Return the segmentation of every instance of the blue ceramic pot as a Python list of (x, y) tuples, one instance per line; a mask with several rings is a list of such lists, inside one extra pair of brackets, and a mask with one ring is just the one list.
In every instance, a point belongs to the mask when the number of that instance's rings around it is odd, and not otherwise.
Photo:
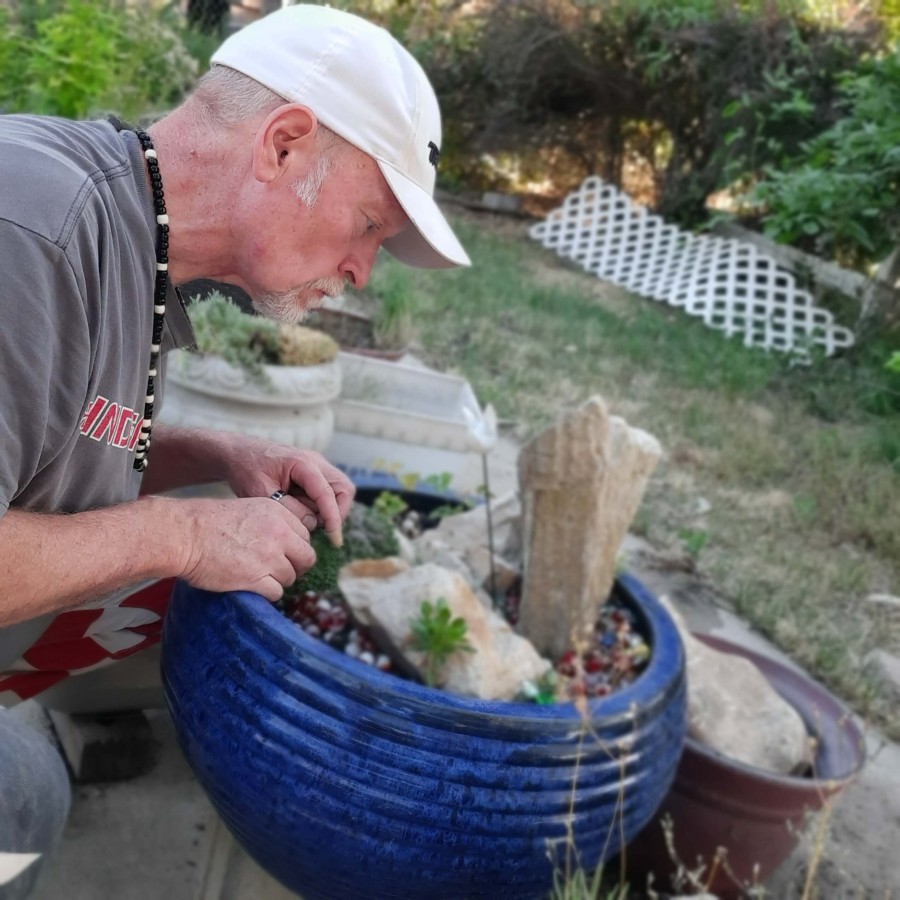
[(163, 654), (164, 688), (184, 752), (199, 780), (235, 837), (263, 868), (308, 900), (447, 900), (459, 898), (540, 898), (552, 888), (554, 862), (563, 870), (573, 857), (566, 838), (569, 825), (580, 864), (591, 868), (615, 854), (650, 819), (672, 782), (685, 737), (685, 669), (682, 645), (669, 615), (640, 583), (626, 575), (618, 582), (653, 650), (647, 669), (632, 685), (609, 697), (588, 702), (590, 732), (572, 704), (545, 706), (461, 698), (375, 670), (306, 635), (257, 594), (211, 594), (180, 584), (175, 591), (165, 623)]

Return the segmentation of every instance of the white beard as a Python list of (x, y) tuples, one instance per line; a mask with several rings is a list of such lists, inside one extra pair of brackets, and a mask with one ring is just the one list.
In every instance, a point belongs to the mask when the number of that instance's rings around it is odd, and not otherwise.
[(262, 315), (283, 322), (295, 324), (301, 322), (309, 311), (320, 306), (323, 298), (319, 296), (319, 291), (330, 297), (338, 296), (344, 290), (344, 279), (336, 277), (314, 280), (284, 292), (258, 292), (252, 298), (252, 304), (255, 310)]

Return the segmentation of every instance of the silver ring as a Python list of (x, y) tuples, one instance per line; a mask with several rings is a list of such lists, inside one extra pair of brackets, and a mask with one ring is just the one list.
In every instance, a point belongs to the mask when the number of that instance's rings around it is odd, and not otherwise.
[(279, 490), (277, 490), (271, 494), (271, 498), (277, 502), (281, 501), (285, 495), (285, 493)]

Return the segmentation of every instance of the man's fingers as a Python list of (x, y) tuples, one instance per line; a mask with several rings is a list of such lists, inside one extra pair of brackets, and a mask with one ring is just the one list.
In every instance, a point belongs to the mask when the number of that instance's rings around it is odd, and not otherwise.
[(311, 505), (317, 513), (326, 533), (331, 534), (338, 532), (342, 526), (344, 517), (349, 513), (355, 489), (351, 481), (338, 469), (319, 458), (315, 463), (305, 458), (294, 463), (290, 473), (292, 482), (302, 487), (309, 499)]
[(304, 526), (308, 533), (314, 530), (318, 525), (318, 519), (315, 509), (308, 504), (293, 496), (287, 494), (278, 502)]
[(254, 591), (262, 596), (271, 603), (274, 603), (281, 599), (284, 593), (284, 588), (273, 576), (265, 576), (258, 585), (253, 588)]
[(291, 583), (311, 568), (316, 563), (316, 556), (314, 550), (308, 542), (299, 542), (297, 545), (285, 550), (286, 556), (289, 563), (292, 568), (293, 576)]

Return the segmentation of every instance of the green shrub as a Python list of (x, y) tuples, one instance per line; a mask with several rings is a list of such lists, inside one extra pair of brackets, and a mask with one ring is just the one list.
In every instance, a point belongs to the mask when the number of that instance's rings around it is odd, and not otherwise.
[(765, 232), (781, 242), (802, 245), (815, 252), (864, 269), (886, 257), (900, 241), (900, 59), (900, 50), (881, 58), (869, 60), (856, 71), (844, 74), (840, 83), (841, 108), (846, 112), (830, 129), (800, 146), (800, 153), (766, 169), (763, 181), (756, 187), (753, 197), (764, 209)]
[[(832, 124), (837, 72), (850, 68), (879, 41), (875, 33), (864, 29), (842, 30), (810, 21), (795, 3), (758, 0), (736, 3), (695, 0), (675, 4), (661, 0), (631, 0), (617, 4), (581, 3), (570, 0), (510, 0), (458, 13), (444, 32), (415, 47), (438, 90), (447, 123), (445, 146), (446, 163), (466, 177), (481, 176), (480, 187), (513, 188), (527, 179), (551, 181), (558, 195), (594, 172), (621, 186), (636, 170), (644, 172), (642, 189), (656, 195), (658, 211), (687, 225), (704, 219), (708, 194), (722, 186), (725, 167), (736, 159), (770, 160), (773, 141), (779, 155)], [(804, 120), (765, 117), (760, 131), (757, 122), (723, 120), (722, 109), (746, 95), (758, 111), (802, 95), (810, 108)], [(725, 147), (725, 138), (741, 126), (747, 134)], [(784, 73), (791, 73), (785, 97)]]
[(111, 111), (131, 120), (170, 107), (189, 90), (198, 74), (198, 65), (182, 41), (183, 23), (174, 6), (160, 9), (141, 4), (127, 5), (107, 0), (40, 0), (22, 4), (13, 11), (0, 9), (0, 108), (7, 112), (30, 112), (78, 119)]

